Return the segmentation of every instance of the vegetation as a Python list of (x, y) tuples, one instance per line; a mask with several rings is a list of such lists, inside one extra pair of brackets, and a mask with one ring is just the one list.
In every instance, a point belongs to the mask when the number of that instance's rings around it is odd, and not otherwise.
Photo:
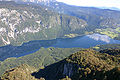
[[(25, 64), (23, 65), (22, 65), (18, 67), (11, 69), (5, 72), (3, 76), (2, 75), (1, 80), (37, 80), (39, 79), (35, 79), (35, 77), (34, 77), (30, 74), (36, 71), (36, 69)], [(41, 79), (39, 80), (44, 80), (45, 79)]]
[[(48, 7), (44, 6), (44, 8), (38, 5), (28, 4), (30, 5), (22, 4), (18, 4), (14, 2), (7, 2), (1, 1), (0, 3), (0, 7), (1, 11), (3, 11), (4, 16), (0, 16), (1, 20), (0, 24), (0, 28), (5, 28), (6, 31), (1, 32), (0, 35), (0, 46), (5, 45), (7, 45), (6, 44), (5, 40), (9, 40), (7, 44), (17, 45), (21, 45), (22, 44), (22, 46), (13, 46), (9, 45), (2, 47), (0, 47), (0, 72), (1, 80), (56, 80), (60, 80), (58, 79), (65, 80), (120, 80), (120, 46), (119, 44), (99, 45), (94, 47), (90, 49), (72, 48), (42, 48), (44, 47), (48, 47), (53, 44), (57, 42), (53, 40), (53, 42), (49, 42), (50, 39), (54, 39), (63, 37), (67, 37), (71, 38), (76, 36), (89, 34), (96, 33), (104, 34), (109, 36), (112, 38), (120, 40), (120, 30), (119, 26), (120, 22), (119, 16), (120, 18), (120, 13), (119, 11), (109, 10), (104, 10), (95, 8), (91, 8), (71, 6), (62, 3), (58, 3), (59, 6), (56, 5), (57, 2), (50, 4), (50, 7)], [(35, 42), (30, 40), (46, 40), (45, 42), (39, 41)], [(29, 52), (34, 53), (28, 55), (25, 53), (31, 53)], [(59, 13), (53, 12), (55, 11), (59, 11)], [(28, 41), (32, 41), (31, 45)], [(23, 44), (21, 43), (27, 42), (29, 43), (27, 43)], [(52, 8), (53, 6), (57, 9)], [(66, 13), (64, 14), (59, 14), (61, 13)], [(15, 21), (20, 20), (17, 22)], [(12, 35), (14, 34), (15, 36)]]
[[(104, 55), (102, 52), (102, 54), (93, 50), (89, 49), (87, 50), (83, 50), (71, 55), (70, 57), (66, 59), (69, 63), (72, 63), (75, 67), (72, 68), (75, 68), (76, 67), (76, 70), (73, 71), (74, 75), (71, 76), (72, 80), (87, 80), (85, 79), (89, 80), (93, 79), (92, 80), (96, 79), (97, 80), (119, 80), (120, 78), (120, 76), (117, 76), (119, 73), (119, 68), (117, 68), (115, 67), (120, 66), (119, 61), (120, 63), (119, 59), (118, 55), (119, 55), (118, 53), (117, 56), (115, 56), (109, 55), (105, 53)], [(118, 74), (116, 75), (109, 75), (111, 74), (115, 74), (113, 73)], [(110, 76), (114, 78), (110, 79)], [(116, 53), (118, 52), (116, 49)], [(113, 51), (115, 52), (114, 49)]]
[[(62, 37), (64, 37), (65, 34), (75, 34), (77, 33), (82, 34), (85, 32), (79, 32), (83, 30), (84, 30), (87, 25), (87, 23), (83, 20), (76, 17), (66, 15), (53, 12), (54, 11), (46, 10), (47, 7), (42, 7), (38, 5), (34, 5), (30, 4), (30, 5), (23, 4), (19, 4), (12, 2), (2, 2), (1, 0), (0, 5), (0, 9), (6, 9), (3, 11), (6, 11), (6, 14), (4, 14), (5, 16), (0, 17), (6, 18), (9, 20), (4, 22), (0, 22), (1, 27), (5, 28), (12, 35), (10, 27), (9, 29), (9, 24), (12, 24), (11, 27), (16, 29), (12, 32), (15, 34), (14, 37), (9, 37), (9, 35), (7, 33), (3, 32), (4, 36), (1, 34), (0, 35), (6, 39), (9, 38), (11, 44), (14, 45), (20, 45), (24, 42), (26, 42), (34, 40), (47, 40), (54, 39)], [(1, 40), (0, 46), (7, 45)], [(10, 15), (10, 17), (7, 16), (7, 14), (10, 14)], [(14, 11), (17, 13), (12, 13), (12, 11)], [(15, 18), (16, 22), (12, 19)], [(16, 20), (20, 20), (21, 21), (18, 21)], [(13, 15), (11, 15), (11, 14), (15, 14)], [(7, 23), (9, 23), (8, 24), (4, 24)], [(84, 27), (81, 26), (84, 25)], [(80, 31), (76, 31), (79, 30), (81, 30)], [(9, 21), (10, 21), (11, 22), (7, 22)]]
[(37, 51), (42, 47), (45, 47), (46, 48), (56, 43), (56, 41), (54, 40), (43, 40), (45, 41), (39, 40), (34, 40), (36, 41), (31, 41), (23, 44), (20, 46), (14, 46), (10, 45), (4, 46), (0, 48), (0, 61), (4, 61), (6, 59), (10, 57), (19, 57), (27, 55), (33, 53)]
[(68, 38), (72, 38), (78, 36), (78, 34), (65, 34), (67, 35), (63, 35)]
[[(119, 32), (120, 32), (119, 30), (120, 18), (119, 20), (120, 15), (119, 13), (120, 11), (111, 10), (105, 9), (103, 9), (105, 10), (91, 7), (83, 7), (73, 6), (62, 3), (56, 2), (56, 3), (52, 3), (50, 6), (54, 7), (53, 8), (52, 10), (63, 13), (68, 15), (77, 17), (83, 20), (87, 23), (87, 26), (85, 30), (84, 29), (85, 33), (85, 34), (89, 34), (97, 32), (97, 29), (99, 33), (108, 35), (109, 36), (112, 38), (115, 38), (120, 40), (120, 38), (117, 37), (120, 37)], [(57, 3), (58, 5), (54, 5)], [(58, 8), (55, 8), (56, 7)]]
[[(104, 34), (112, 38), (114, 38), (118, 37), (119, 33), (120, 32), (116, 32), (115, 29), (109, 28), (105, 28), (107, 29), (96, 29), (96, 32), (102, 34)], [(119, 29), (117, 28), (116, 28), (117, 30)]]
[(108, 44), (104, 45), (98, 45), (94, 47), (91, 48), (98, 51), (102, 50), (109, 49), (120, 49), (120, 44)]
[[(23, 76), (21, 79), (25, 77), (31, 78), (35, 78), (33, 80), (41, 79), (52, 80), (60, 80), (58, 79), (65, 80), (119, 80), (120, 78), (120, 54), (118, 54), (120, 50), (110, 50), (110, 52), (102, 53), (95, 51), (91, 49), (83, 49), (79, 51), (74, 53), (68, 57), (60, 61), (58, 59), (58, 62), (51, 64), (40, 69), (40, 68), (41, 67), (37, 66), (36, 69), (29, 67), (25, 65), (25, 67), (23, 66), (12, 69), (4, 73), (2, 77), (0, 77), (4, 80), (6, 79), (4, 78), (9, 78), (10, 80), (14, 80), (13, 77), (18, 78), (19, 78), (20, 75), (24, 75)], [(40, 64), (41, 59), (44, 57), (41, 54), (41, 58), (39, 58), (40, 61), (37, 61), (38, 53), (34, 53), (34, 57), (35, 55), (36, 57), (32, 58), (33, 55), (30, 57), (33, 59), (31, 63), (31, 64), (29, 63), (30, 61), (27, 62), (32, 66), (33, 63), (35, 64), (33, 66)], [(54, 53), (56, 50), (53, 48), (48, 48), (48, 50), (43, 50), (46, 54), (46, 51), (53, 50), (55, 50)], [(112, 52), (114, 52), (113, 56), (111, 53), (110, 55), (108, 54)], [(5, 61), (1, 63), (7, 65), (8, 63), (5, 64)], [(14, 65), (10, 63), (11, 61), (8, 60), (11, 65), (12, 66)], [(46, 61), (42, 63), (42, 64), (46, 64)], [(24, 58), (25, 59), (27, 59), (26, 55)], [(68, 50), (69, 49), (64, 49), (65, 51)], [(26, 66), (28, 70), (26, 72)], [(28, 72), (32, 70), (32, 73)], [(19, 63), (19, 58), (17, 62)], [(57, 50), (59, 53), (59, 49)], [(19, 72), (24, 71), (21, 73)], [(49, 61), (51, 61), (50, 60), (46, 60)], [(65, 53), (67, 52), (63, 52)], [(48, 57), (46, 58), (48, 59)], [(29, 80), (31, 80), (30, 78)], [(34, 59), (35, 58), (37, 59)], [(27, 74), (24, 74), (25, 73)]]
[[(9, 35), (3, 31), (1, 35), (6, 41), (7, 37), (8, 37), (10, 41), (10, 44), (15, 45), (20, 45), (24, 42), (27, 42), (33, 40), (45, 40), (59, 38), (67, 36), (68, 37), (72, 37), (94, 33), (98, 30), (98, 33), (105, 34), (113, 38), (118, 39), (119, 39), (120, 35), (119, 34), (119, 26), (120, 22), (119, 18), (120, 16), (119, 11), (105, 10), (95, 8), (91, 8), (79, 7), (71, 6), (61, 3), (56, 2), (49, 5), (51, 6), (51, 7), (41, 6), (37, 5), (29, 4), (30, 5), (22, 4), (18, 4), (14, 2), (9, 2), (1, 1), (0, 4), (0, 9), (4, 9), (7, 10), (6, 14), (4, 14), (5, 16), (1, 16), (1, 19), (5, 19), (3, 18), (9, 19), (2, 22), (0, 22), (0, 26), (6, 29), (12, 36), (13, 33), (16, 35), (12, 37), (9, 37)], [(6, 45), (6, 44), (1, 38), (0, 46)], [(59, 4), (58, 8), (57, 9), (53, 8), (51, 8), (52, 6), (56, 7), (55, 3)], [(8, 26), (13, 23), (12, 28), (15, 28), (15, 30), (11, 31), (11, 28)], [(11, 15), (12, 10), (14, 12), (15, 10), (16, 14), (12, 13)], [(57, 13), (53, 11), (58, 11), (61, 13)], [(11, 14), (8, 18), (7, 15), (7, 14)], [(64, 13), (66, 14), (61, 14)], [(15, 20), (17, 21), (16, 23)], [(19, 21), (16, 20), (21, 20)], [(89, 11), (89, 15), (88, 13)], [(27, 12), (27, 16), (26, 14)]]
[(99, 51), (102, 53), (106, 53), (110, 55), (119, 55), (120, 53), (120, 49), (107, 49)]
[(120, 27), (119, 27), (115, 29), (117, 30), (116, 31), (120, 33)]
[(9, 58), (5, 60), (0, 63), (0, 77), (4, 72), (5, 71), (12, 68), (19, 66), (23, 64), (27, 64), (36, 68), (37, 69), (45, 69), (43, 68), (49, 65), (59, 61), (65, 58), (66, 57), (67, 57), (71, 54), (82, 49), (78, 48), (48, 48), (44, 49), (46, 48), (42, 48), (36, 52), (32, 54), (27, 55), (22, 57), (16, 58), (12, 57), (14, 58)]
[(66, 78), (60, 79), (61, 80), (71, 80), (67, 75)]

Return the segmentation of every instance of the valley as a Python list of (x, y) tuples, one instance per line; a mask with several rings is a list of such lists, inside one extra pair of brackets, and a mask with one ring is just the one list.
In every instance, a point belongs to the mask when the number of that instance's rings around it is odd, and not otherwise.
[[(90, 79), (95, 79), (100, 80), (98, 79), (105, 80), (103, 79), (112, 80), (119, 80), (119, 71), (120, 73), (119, 66), (119, 58), (120, 46), (119, 44), (119, 49), (108, 49), (100, 51), (95, 51), (91, 49), (70, 48), (62, 48), (64, 49), (58, 48), (53, 48), (41, 49), (35, 53), (30, 55), (25, 56), (20, 58), (11, 58), (4, 61), (0, 63), (1, 64), (0, 69), (0, 76), (6, 69), (10, 69), (3, 74), (1, 78), (3, 80), (5, 79), (6, 80), (6, 78), (12, 80), (20, 79), (39, 80), (45, 79), (46, 80), (52, 80), (67, 79), (77, 80), (82, 79), (82, 80), (87, 79), (92, 80)], [(24, 66), (23, 64), (24, 62)], [(112, 54), (109, 54), (110, 53)], [(27, 64), (29, 65), (26, 65)], [(19, 66), (20, 65), (22, 66)], [(17, 66), (19, 67), (16, 67)], [(27, 74), (24, 74), (25, 73)]]
[(87, 35), (78, 37), (70, 38), (61, 38), (50, 40), (36, 40), (25, 43), (24, 43), (20, 46), (7, 45), (7, 46), (0, 47), (0, 61), (2, 61), (10, 57), (20, 57), (31, 54), (37, 51), (41, 48), (48, 48), (52, 47), (57, 48), (90, 48), (98, 45), (113, 44), (120, 44), (120, 41), (118, 40), (111, 39), (111, 38), (105, 35), (95, 34), (91, 34), (93, 35)]
[[(96, 33), (108, 35), (110, 37), (114, 39), (120, 40), (119, 38), (120, 30), (119, 32), (120, 22), (120, 16), (119, 11), (102, 9), (95, 8), (89, 7), (80, 7), (72, 6), (65, 4), (53, 1), (50, 1), (48, 5), (47, 3), (46, 6), (43, 5), (45, 2), (39, 5), (31, 4), (33, 3), (27, 4), (28, 3), (22, 4), (16, 3), (12, 1), (8, 2), (4, 1), (1, 1), (0, 4), (0, 12), (1, 14), (0, 19), (1, 17), (0, 24), (0, 37), (1, 43), (0, 41), (0, 46), (3, 46), (11, 44), (11, 45), (18, 46), (24, 43), (24, 42), (28, 42), (34, 40), (49, 40), (58, 38), (62, 38), (66, 36), (66, 34), (69, 38), (69, 34), (74, 34), (73, 36), (77, 37), (77, 36), (93, 34)], [(59, 5), (54, 5), (57, 4)]]
[(120, 11), (116, 8), (117, 9), (111, 7), (107, 8), (87, 7), (70, 5), (54, 0), (0, 0), (0, 80), (120, 80)]

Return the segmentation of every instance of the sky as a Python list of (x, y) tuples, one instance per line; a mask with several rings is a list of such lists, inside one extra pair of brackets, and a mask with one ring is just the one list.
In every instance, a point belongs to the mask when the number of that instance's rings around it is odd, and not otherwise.
[(120, 0), (58, 0), (56, 1), (62, 2), (73, 5), (80, 6), (94, 7), (115, 7), (120, 9)]

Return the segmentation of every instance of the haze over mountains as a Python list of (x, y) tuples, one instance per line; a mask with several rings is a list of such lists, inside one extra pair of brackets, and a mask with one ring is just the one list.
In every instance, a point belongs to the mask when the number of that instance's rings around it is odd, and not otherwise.
[[(72, 80), (111, 80), (120, 80), (120, 11), (116, 10), (105, 9), (101, 9), (92, 7), (84, 7), (68, 5), (64, 3), (58, 2), (54, 0), (1, 0), (0, 3), (0, 47), (0, 80), (22, 80), (20, 79), (29, 80)], [(108, 44), (106, 45), (100, 45), (102, 44)], [(80, 48), (74, 48), (76, 47), (82, 47)], [(90, 48), (88, 49), (82, 49), (84, 48)]]
[(120, 11), (120, 9), (115, 7), (97, 7), (103, 9), (108, 9)]
[(0, 0), (1, 1), (9, 1), (22, 2), (28, 2), (39, 3), (43, 2), (46, 3), (55, 2), (57, 0)]
[(69, 35), (79, 36), (94, 33), (98, 33), (107, 35), (112, 38), (119, 39), (120, 35), (119, 36), (120, 16), (119, 11), (110, 10), (106, 10), (94, 8), (84, 7), (79, 7), (67, 5), (66, 4), (57, 2), (49, 3), (49, 6), (42, 6), (30, 4), (31, 5), (21, 4), (20, 4), (12, 2), (0, 2), (0, 12), (1, 14), (0, 19), (1, 17), (0, 26), (1, 24), (0, 31), (1, 31), (0, 36), (1, 34), (0, 38), (1, 42), (0, 41), (0, 46), (12, 44), (13, 45), (20, 45), (24, 42), (27, 42), (33, 40), (42, 40), (49, 39), (62, 38)]
[[(51, 3), (58, 2), (60, 1), (58, 0), (0, 0), (1, 1), (9, 1), (22, 2), (29, 2), (34, 3), (41, 4), (41, 3), (45, 5), (45, 4), (48, 5)], [(97, 8), (105, 9), (118, 10), (120, 10), (119, 8), (115, 7), (108, 7), (102, 6), (104, 7), (99, 7)], [(67, 3), (66, 2), (66, 4), (67, 4)], [(56, 5), (57, 5), (57, 4), (56, 3)], [(75, 6), (75, 5), (74, 4), (74, 6)], [(80, 6), (80, 5), (79, 4), (79, 6)], [(97, 6), (96, 5), (96, 7), (97, 7)]]

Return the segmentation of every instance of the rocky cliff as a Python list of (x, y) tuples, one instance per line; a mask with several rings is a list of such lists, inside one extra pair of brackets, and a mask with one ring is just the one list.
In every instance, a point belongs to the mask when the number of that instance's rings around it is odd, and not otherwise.
[(52, 12), (46, 9), (39, 6), (31, 5), (17, 4), (14, 2), (0, 2), (0, 37), (1, 43), (0, 41), (0, 46), (12, 44), (15, 45), (19, 45), (24, 42), (34, 40), (52, 39), (60, 37), (62, 37), (66, 34), (69, 34), (71, 32), (75, 33), (77, 29), (84, 29), (87, 25), (87, 24), (84, 20), (69, 16)]

